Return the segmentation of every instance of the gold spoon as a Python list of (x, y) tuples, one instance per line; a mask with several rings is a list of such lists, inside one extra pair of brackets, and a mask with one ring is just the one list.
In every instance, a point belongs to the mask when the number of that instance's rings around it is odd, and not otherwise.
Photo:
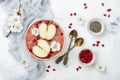
[(65, 53), (65, 57), (63, 63), (65, 66), (67, 64), (68, 60), (68, 56), (70, 51), (77, 46), (81, 46), (84, 42), (84, 39), (82, 38), (77, 38), (74, 43), (73, 47), (71, 48), (70, 49), (70, 50)]
[[(78, 35), (76, 30), (72, 30), (69, 34), (70, 42), (68, 49), (69, 52), (71, 45), (71, 44), (73, 40), (77, 38)], [(60, 63), (65, 55), (64, 53), (63, 55), (58, 58), (55, 62), (56, 62), (56, 64)]]

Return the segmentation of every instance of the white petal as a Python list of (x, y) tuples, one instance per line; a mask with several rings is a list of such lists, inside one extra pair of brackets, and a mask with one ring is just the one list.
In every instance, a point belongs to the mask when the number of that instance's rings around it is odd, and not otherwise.
[(56, 45), (56, 41), (52, 41), (50, 45), (50, 48), (52, 48)]
[(52, 48), (52, 51), (55, 52), (56, 50), (56, 48)]
[(60, 43), (58, 41), (57, 43), (56, 46), (57, 44), (56, 50), (59, 51), (60, 49)]
[(33, 28), (31, 32), (33, 35), (38, 36), (39, 32), (38, 28)]

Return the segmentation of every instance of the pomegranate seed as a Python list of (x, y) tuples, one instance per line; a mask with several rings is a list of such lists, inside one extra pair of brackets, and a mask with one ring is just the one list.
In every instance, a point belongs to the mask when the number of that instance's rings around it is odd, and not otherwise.
[(78, 66), (79, 69), (81, 69), (81, 66)]
[(68, 24), (71, 25), (72, 25), (72, 23)]
[(76, 68), (76, 71), (79, 71), (79, 68)]
[(88, 5), (86, 4), (88, 3), (84, 3), (84, 6)]
[(111, 9), (107, 9), (107, 12), (111, 12), (113, 10)]
[(102, 47), (104, 47), (104, 44), (102, 44)]
[(56, 69), (53, 69), (53, 71), (56, 71)]
[(84, 9), (87, 9), (89, 7), (85, 6)]
[(100, 44), (96, 44), (97, 48), (99, 45)]
[(100, 4), (103, 6), (105, 6), (105, 4), (103, 3)]
[(49, 64), (47, 68), (50, 68), (51, 66)]
[(109, 13), (108, 18), (110, 18), (110, 14)]
[(97, 43), (100, 43), (100, 41), (97, 41)]
[(70, 12), (70, 16), (73, 16), (72, 12), (71, 14)]
[(74, 13), (74, 17), (75, 16), (78, 14)]
[(64, 33), (59, 34), (62, 36), (63, 34)]
[(92, 45), (95, 46), (95, 44)]
[(108, 15), (104, 14), (102, 15), (106, 16)]
[(73, 28), (70, 26), (68, 26), (68, 28)]
[(49, 70), (46, 70), (46, 72), (49, 72)]

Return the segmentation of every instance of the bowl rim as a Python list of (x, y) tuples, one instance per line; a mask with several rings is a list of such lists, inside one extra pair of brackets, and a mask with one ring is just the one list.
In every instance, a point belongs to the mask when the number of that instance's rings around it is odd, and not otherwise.
[(90, 50), (92, 53), (93, 57), (92, 61), (86, 64), (87, 63), (84, 63), (81, 61), (79, 55), (78, 58), (79, 60), (82, 65), (87, 66), (93, 65), (95, 62), (95, 58), (96, 60), (95, 54), (92, 50), (88, 48), (86, 48), (82, 49), (79, 53), (80, 56), (81, 52), (81, 51), (86, 50)]
[[(98, 36), (102, 34), (105, 30), (105, 26), (102, 20), (98, 18), (94, 18), (90, 20), (89, 21), (87, 27), (88, 31), (92, 34), (96, 36)], [(101, 23), (101, 28), (102, 28), (100, 32), (96, 33), (90, 30), (90, 23), (94, 21), (97, 21)]]
[[(35, 58), (35, 59), (49, 61), (47, 60), (51, 60), (55, 58), (59, 55), (60, 55), (61, 52), (62, 54), (65, 44), (65, 34), (63, 29), (62, 29), (60, 24), (53, 19), (36, 19), (38, 20), (33, 20), (28, 26), (25, 32), (24, 40), (25, 42), (25, 47), (27, 50), (30, 55), (31, 53), (31, 56)], [(59, 27), (63, 33), (64, 37), (63, 47), (62, 48), (60, 52), (59, 52), (54, 56), (50, 58), (47, 58), (43, 59), (36, 56), (30, 52), (26, 44), (26, 36), (29, 28), (35, 23), (39, 21), (46, 21), (47, 20), (52, 21), (56, 23)]]

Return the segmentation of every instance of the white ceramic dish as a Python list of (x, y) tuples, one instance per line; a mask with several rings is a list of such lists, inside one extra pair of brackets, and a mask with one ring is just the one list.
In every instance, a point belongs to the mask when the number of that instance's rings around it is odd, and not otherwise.
[[(87, 28), (90, 33), (96, 36), (102, 35), (103, 34), (105, 30), (105, 26), (103, 22), (101, 22), (103, 21), (98, 18), (94, 18), (92, 19), (88, 22)], [(101, 26), (101, 31), (96, 33), (90, 30), (90, 23), (94, 21), (96, 21), (100, 22)]]

